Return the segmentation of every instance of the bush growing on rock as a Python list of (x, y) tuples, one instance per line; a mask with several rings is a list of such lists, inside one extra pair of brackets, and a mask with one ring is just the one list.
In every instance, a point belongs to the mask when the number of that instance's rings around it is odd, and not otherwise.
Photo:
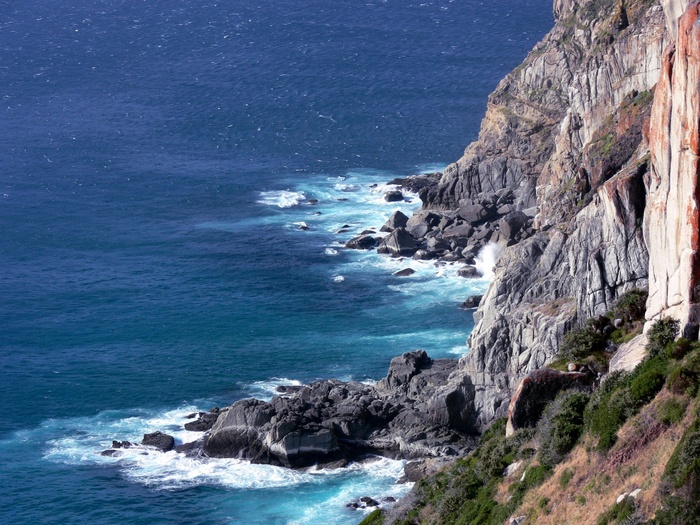
[(657, 357), (645, 360), (630, 374), (618, 373), (611, 375), (593, 395), (584, 412), (585, 427), (594, 435), (599, 437), (598, 450), (604, 452), (610, 449), (615, 442), (617, 432), (627, 419), (635, 414), (646, 404), (653, 399), (664, 385), (667, 367), (667, 363), (664, 358)]
[(567, 392), (557, 398), (548, 408), (538, 427), (538, 432), (540, 436), (540, 461), (547, 466), (557, 465), (567, 453), (571, 451), (578, 441), (584, 429), (584, 421), (583, 414), (590, 397), (588, 394), (577, 392), (573, 393)]
[(665, 354), (666, 347), (672, 343), (678, 334), (679, 326), (679, 321), (672, 318), (665, 318), (657, 321), (652, 325), (647, 335), (648, 339), (647, 349), (649, 356), (652, 357)]
[(570, 331), (564, 336), (560, 351), (560, 355), (566, 359), (577, 360), (582, 360), (597, 351), (603, 350), (605, 346), (605, 339), (603, 335), (597, 332), (594, 328), (587, 326), (587, 327)]
[(646, 311), (646, 304), (648, 295), (647, 290), (633, 289), (620, 296), (616, 304), (611, 313), (611, 317), (620, 318), (627, 322), (642, 319)]

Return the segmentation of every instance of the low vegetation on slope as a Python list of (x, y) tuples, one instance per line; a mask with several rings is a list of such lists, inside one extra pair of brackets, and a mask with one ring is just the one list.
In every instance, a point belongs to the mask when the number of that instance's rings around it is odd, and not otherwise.
[[(618, 524), (687, 525), (700, 523), (700, 343), (676, 338), (679, 324), (671, 318), (656, 322), (648, 334), (647, 357), (631, 372), (615, 372), (604, 376), (599, 387), (593, 393), (570, 391), (563, 392), (547, 407), (535, 428), (521, 429), (509, 438), (505, 434), (505, 420), (497, 420), (483, 436), (478, 449), (436, 474), (417, 483), (411, 495), (411, 507), (386, 512), (378, 510), (367, 517), (361, 524), (405, 525), (440, 524), (450, 525), (557, 524), (591, 523), (597, 525)], [(565, 357), (601, 367), (606, 346), (614, 339), (621, 341), (639, 331), (644, 312), (639, 306), (645, 298), (643, 292), (634, 292), (623, 297), (612, 315), (625, 321), (616, 329), (603, 331), (593, 322), (567, 339), (570, 344), (563, 347)]]

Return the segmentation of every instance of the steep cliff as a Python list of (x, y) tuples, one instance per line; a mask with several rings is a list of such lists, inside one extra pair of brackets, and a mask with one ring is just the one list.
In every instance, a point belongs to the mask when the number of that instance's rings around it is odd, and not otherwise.
[(439, 210), (458, 209), (498, 191), (513, 191), (515, 208), (535, 215), (533, 235), (504, 249), (496, 268), (495, 277), (475, 316), (477, 323), (468, 343), (471, 351), (462, 361), (460, 371), (469, 375), (475, 387), (474, 420), (478, 428), (505, 414), (510, 397), (523, 375), (546, 364), (556, 353), (564, 333), (583, 319), (606, 312), (620, 295), (631, 288), (647, 286), (648, 253), (642, 230), (649, 174), (649, 154), (643, 131), (651, 109), (652, 91), (661, 71), (662, 51), (668, 39), (663, 7), (658, 2), (641, 0), (620, 2), (596, 0), (581, 2), (555, 1), (556, 26), (532, 51), (524, 62), (503, 80), (491, 96), (478, 141), (468, 146), (463, 157), (446, 169), (438, 183), (422, 193), (425, 208)]
[(683, 333), (687, 338), (697, 339), (700, 320), (700, 220), (698, 177), (700, 173), (700, 23), (698, 19), (700, 4), (697, 0), (690, 4), (678, 24), (676, 43), (668, 48), (664, 56), (662, 73), (657, 87), (650, 126), (650, 140), (652, 164), (649, 198), (644, 224), (645, 238), (651, 256), (649, 265), (650, 293), (646, 317), (652, 321), (664, 316), (673, 317), (681, 321)]

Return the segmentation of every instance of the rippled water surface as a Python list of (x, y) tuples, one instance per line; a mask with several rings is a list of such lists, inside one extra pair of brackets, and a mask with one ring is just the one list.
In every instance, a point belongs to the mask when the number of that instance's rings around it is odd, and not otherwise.
[[(552, 24), (549, 0), (393, 2), (262, 1), (202, 2), (70, 1), (6, 1), (0, 19), (0, 153), (0, 400), (0, 519), (1, 523), (218, 524), (357, 523), (363, 515), (344, 506), (360, 496), (400, 496), (408, 487), (395, 484), (403, 465), (386, 460), (338, 471), (298, 472), (228, 460), (196, 461), (176, 455), (127, 451), (117, 458), (99, 455), (114, 439), (138, 441), (145, 432), (163, 430), (186, 442), (196, 436), (181, 429), (186, 414), (249, 396), (269, 398), (277, 385), (331, 377), (371, 381), (382, 377), (392, 356), (420, 347), (437, 357), (462, 354), (472, 317), (456, 307), (468, 295), (484, 289), (488, 282), (457, 279), (456, 268), (398, 261), (341, 248), (349, 236), (370, 226), (379, 227), (398, 206), (382, 201), (383, 184), (397, 176), (438, 169), (457, 158), (476, 135), (488, 93)], [(417, 273), (401, 280), (391, 273), (410, 264)], [(420, 204), (414, 195), (400, 207), (408, 214)]]

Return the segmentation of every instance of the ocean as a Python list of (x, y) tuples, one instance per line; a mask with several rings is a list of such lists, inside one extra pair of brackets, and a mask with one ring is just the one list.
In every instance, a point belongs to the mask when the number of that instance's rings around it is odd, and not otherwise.
[[(393, 178), (442, 169), (476, 138), (489, 93), (552, 25), (551, 0), (452, 1), (198, 1), (74, 0), (65, 4), (40, 0), (1, 2), (0, 125), (0, 400), (0, 522), (4, 524), (355, 524), (365, 515), (345, 506), (360, 497), (400, 497), (411, 486), (397, 483), (403, 463), (386, 459), (338, 470), (295, 471), (232, 460), (194, 460), (175, 454), (130, 450), (115, 458), (99, 455), (115, 439), (139, 442), (144, 433), (161, 429), (184, 443), (199, 435), (181, 430), (187, 414), (252, 396), (269, 399), (279, 384), (301, 384), (326, 377), (373, 382), (384, 376), (392, 356), (421, 347), (434, 357), (459, 357), (473, 324), (470, 312), (457, 309), (462, 300), (487, 288), (489, 279), (459, 279), (455, 267), (390, 259), (373, 253), (344, 250), (343, 243), (363, 229), (380, 226), (396, 208), (409, 214), (421, 204), (414, 194), (401, 204), (383, 202), (384, 185)], [(400, 279), (392, 272), (411, 266), (417, 273)]]

